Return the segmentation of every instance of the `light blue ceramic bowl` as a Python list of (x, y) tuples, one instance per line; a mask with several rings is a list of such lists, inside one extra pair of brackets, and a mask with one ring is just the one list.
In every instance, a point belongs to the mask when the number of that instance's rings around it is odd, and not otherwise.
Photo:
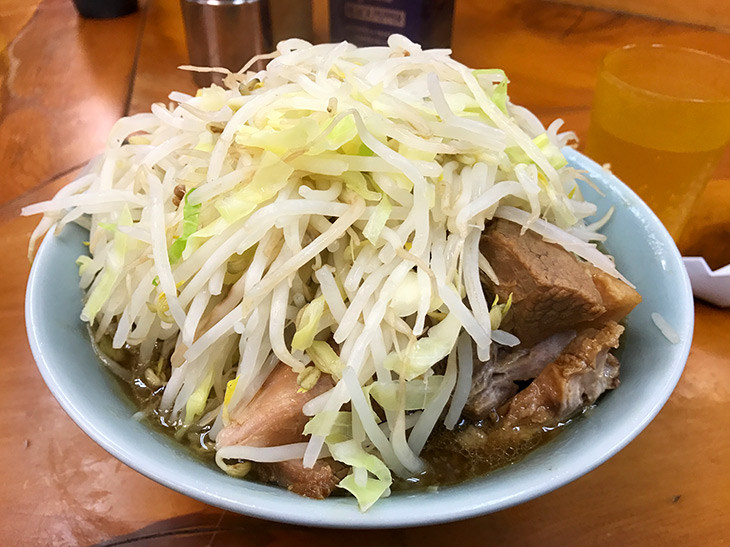
[[(616, 211), (606, 228), (609, 249), (624, 274), (635, 283), (644, 300), (630, 315), (619, 356), (622, 364), (620, 388), (604, 396), (589, 418), (578, 420), (552, 441), (534, 451), (518, 463), (456, 486), (445, 487), (436, 492), (397, 493), (377, 503), (367, 514), (360, 513), (353, 497), (336, 497), (321, 501), (306, 499), (279, 488), (230, 478), (212, 465), (203, 464), (172, 439), (131, 418), (135, 410), (112, 375), (99, 364), (91, 348), (85, 326), (80, 322), (81, 300), (75, 258), (83, 252), (84, 231), (76, 226), (66, 228), (60, 237), (46, 236), (33, 265), (26, 295), (26, 323), (32, 351), (46, 383), (66, 412), (89, 436), (118, 459), (148, 477), (175, 490), (215, 506), (256, 517), (313, 526), (373, 528), (424, 525), (482, 515), (535, 498), (572, 481), (605, 462), (639, 434), (666, 402), (681, 375), (690, 347), (693, 325), (693, 300), (688, 278), (673, 240), (650, 209), (622, 183), (576, 151), (564, 151), (572, 164), (585, 170), (604, 196), (585, 186), (584, 195), (599, 204), (599, 216), (614, 204)], [(650, 319), (651, 312), (659, 312), (679, 334), (681, 342), (673, 346), (663, 336)]]

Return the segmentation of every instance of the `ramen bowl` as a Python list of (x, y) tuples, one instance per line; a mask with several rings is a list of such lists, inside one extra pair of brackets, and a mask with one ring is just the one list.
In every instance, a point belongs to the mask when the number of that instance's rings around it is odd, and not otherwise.
[[(33, 353), (47, 386), (67, 413), (93, 440), (122, 462), (157, 482), (195, 499), (231, 511), (265, 519), (311, 526), (365, 528), (418, 526), (467, 518), (493, 512), (533, 499), (575, 480), (605, 462), (637, 436), (664, 406), (680, 377), (691, 345), (694, 312), (690, 283), (675, 244), (656, 216), (627, 186), (580, 153), (567, 148), (563, 151), (572, 165), (583, 170), (596, 188), (586, 184), (582, 188), (585, 198), (598, 204), (598, 218), (614, 205), (615, 212), (603, 231), (609, 238), (606, 245), (624, 275), (636, 285), (644, 300), (626, 319), (626, 331), (617, 355), (621, 362), (621, 387), (602, 396), (589, 415), (576, 420), (558, 435), (513, 464), (459, 484), (418, 491), (394, 492), (363, 514), (352, 497), (331, 497), (323, 501), (303, 498), (282, 488), (229, 477), (212, 463), (204, 462), (168, 435), (131, 417), (137, 410), (113, 374), (102, 366), (93, 352), (86, 326), (79, 318), (83, 302), (75, 259), (84, 251), (83, 242), (88, 235), (80, 226), (67, 226), (59, 236), (48, 235), (39, 249), (30, 275), (26, 297), (27, 331)], [(660, 314), (677, 334), (680, 342), (672, 344), (655, 325), (651, 314)]]

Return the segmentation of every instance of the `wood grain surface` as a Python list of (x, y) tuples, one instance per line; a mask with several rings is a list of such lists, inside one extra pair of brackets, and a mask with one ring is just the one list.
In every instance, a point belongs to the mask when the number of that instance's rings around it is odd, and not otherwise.
[[(601, 467), (558, 491), (505, 511), (467, 521), (431, 527), (386, 531), (317, 530), (267, 522), (220, 511), (160, 486), (119, 463), (86, 437), (60, 409), (41, 379), (32, 358), (25, 333), (23, 303), (29, 264), (26, 258), (28, 236), (37, 220), (17, 217), (20, 206), (46, 198), (76, 175), (79, 165), (100, 151), (113, 121), (124, 113), (142, 111), (174, 89), (191, 90), (193, 81), (174, 67), (187, 61), (177, 0), (149, 0), (145, 12), (110, 21), (79, 20), (69, 0), (43, 0), (29, 3), (0, 2), (0, 162), (3, 190), (0, 200), (0, 292), (0, 427), (5, 436), (0, 455), (0, 545), (250, 545), (254, 546), (467, 545), (721, 545), (730, 542), (730, 435), (727, 428), (730, 402), (730, 312), (696, 302), (696, 331), (686, 371), (664, 410), (634, 442)], [(509, 73), (511, 99), (536, 111), (545, 122), (559, 116), (581, 136), (585, 136), (598, 58), (608, 49), (630, 42), (649, 41), (687, 45), (730, 57), (730, 35), (707, 29), (532, 0), (457, 1), (453, 45), (455, 58), (473, 66), (500, 66)], [(730, 262), (730, 162), (725, 160), (697, 207), (684, 246), (707, 255), (716, 265)]]
[(730, 4), (721, 0), (694, 0), (690, 2), (683, 0), (551, 0), (573, 5), (610, 11), (622, 12), (653, 17), (673, 21), (679, 21), (701, 25), (726, 31), (730, 30)]

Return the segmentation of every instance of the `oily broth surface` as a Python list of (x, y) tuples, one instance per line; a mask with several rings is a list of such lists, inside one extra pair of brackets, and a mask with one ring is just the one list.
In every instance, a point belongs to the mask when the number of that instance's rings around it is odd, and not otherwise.
[[(427, 468), (423, 473), (409, 478), (393, 477), (392, 490), (397, 491), (409, 491), (457, 484), (486, 474), (494, 470), (517, 462), (530, 452), (555, 437), (561, 429), (569, 424), (571, 419), (553, 428), (536, 428), (526, 429), (500, 438), (493, 422), (485, 421), (473, 422), (462, 418), (452, 432), (442, 427), (436, 430), (426, 444), (422, 456)], [(106, 335), (98, 344), (99, 349), (132, 374), (129, 382), (117, 376), (118, 381), (149, 424), (155, 429), (174, 438), (207, 464), (215, 465), (215, 444), (208, 436), (210, 425), (202, 427), (185, 427), (169, 420), (168, 413), (158, 409), (164, 386), (155, 386), (144, 372), (149, 368), (158, 368), (161, 379), (169, 377), (170, 364), (168, 359), (159, 367), (139, 362), (137, 349), (127, 346), (119, 350), (111, 350), (111, 339)], [(484, 446), (473, 450), (461, 448), (455, 450), (454, 436), (469, 429), (482, 438), (490, 439)], [(161, 359), (161, 345), (157, 343), (150, 362), (155, 363)], [(255, 479), (255, 472), (250, 475)], [(335, 490), (333, 495), (341, 491)]]

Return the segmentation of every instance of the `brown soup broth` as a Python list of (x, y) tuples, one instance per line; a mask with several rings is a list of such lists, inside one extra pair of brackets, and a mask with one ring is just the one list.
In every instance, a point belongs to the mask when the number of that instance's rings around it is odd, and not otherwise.
[[(492, 471), (518, 462), (530, 452), (554, 438), (572, 419), (551, 428), (540, 427), (501, 434), (492, 422), (484, 421), (474, 422), (463, 418), (451, 432), (441, 426), (434, 431), (426, 444), (422, 456), (427, 468), (423, 473), (407, 478), (394, 477), (392, 489), (396, 491), (415, 491), (427, 488), (454, 485), (486, 474)], [(155, 429), (174, 438), (186, 447), (203, 462), (215, 465), (215, 444), (208, 436), (210, 425), (202, 427), (186, 427), (180, 422), (170, 421), (169, 412), (160, 411), (158, 407), (165, 385), (154, 385), (158, 379), (169, 377), (170, 365), (168, 359), (156, 374), (157, 378), (151, 377), (146, 371), (154, 366), (139, 362), (136, 348), (126, 346), (120, 350), (112, 350), (110, 337), (104, 336), (97, 347), (131, 374), (131, 380), (127, 381), (115, 375), (126, 394), (144, 415), (143, 419)], [(466, 449), (455, 442), (455, 436), (468, 432), (478, 440), (478, 448)], [(155, 363), (161, 358), (159, 343), (153, 352), (150, 362)], [(254, 471), (249, 477), (257, 475)]]

